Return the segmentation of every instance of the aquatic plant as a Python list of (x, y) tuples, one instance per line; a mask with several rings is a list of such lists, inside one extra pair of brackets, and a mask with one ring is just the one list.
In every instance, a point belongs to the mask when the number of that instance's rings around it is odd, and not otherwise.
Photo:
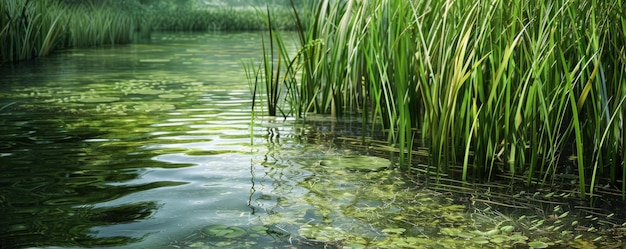
[[(155, 30), (170, 31), (242, 31), (267, 30), (266, 20), (261, 14), (260, 16), (255, 8), (249, 8), (213, 8), (204, 10), (198, 9), (155, 10), (151, 16), (153, 19), (152, 25)], [(275, 29), (284, 30), (295, 29), (290, 18), (291, 14), (289, 9), (281, 8), (271, 8), (274, 15), (273, 25)]]
[(580, 197), (594, 196), (594, 190), (602, 178), (613, 184), (620, 183), (626, 199), (626, 177), (624, 143), (626, 134), (620, 125), (626, 112), (622, 106), (626, 97), (626, 59), (625, 55), (626, 25), (622, 1), (602, 2), (583, 0), (525, 1), (453, 1), (435, 0), (418, 2), (385, 0), (363, 1), (322, 1), (311, 2), (306, 23), (298, 18), (303, 15), (294, 9), (294, 17), (299, 28), (301, 53), (298, 60), (303, 66), (298, 98), (297, 113), (313, 112), (334, 114), (357, 113), (362, 115), (364, 123), (382, 124), (390, 142), (398, 148), (400, 158), (405, 168), (410, 168), (415, 143), (423, 143), (428, 149), (430, 170), (438, 174), (447, 172), (450, 165), (462, 164), (462, 172), (457, 176), (465, 181), (492, 180), (498, 175), (523, 176), (528, 186), (551, 184), (557, 174), (577, 174)]
[(298, 111), (297, 116), (302, 108), (280, 108), (281, 103), (287, 102), (287, 105), (301, 105), (302, 103), (299, 99), (297, 74), (301, 65), (297, 62), (302, 52), (301, 49), (293, 59), (289, 54), (289, 50), (277, 28), (272, 12), (268, 5), (265, 12), (268, 34), (267, 43), (265, 35), (262, 38), (262, 61), (258, 66), (252, 61), (243, 64), (250, 85), (253, 97), (252, 109), (253, 113), (257, 102), (257, 97), (264, 98), (267, 106), (269, 116), (276, 116), (278, 111), (285, 117), (289, 115), (293, 111)]
[(0, 63), (25, 60), (49, 54), (52, 50), (70, 47), (80, 47), (104, 44), (112, 44), (129, 42), (132, 35), (132, 23), (131, 19), (119, 11), (109, 8), (82, 6), (73, 6), (65, 5), (57, 1), (46, 0), (38, 1), (6, 0), (8, 1), (0, 1), (0, 10), (3, 14), (0, 18)]

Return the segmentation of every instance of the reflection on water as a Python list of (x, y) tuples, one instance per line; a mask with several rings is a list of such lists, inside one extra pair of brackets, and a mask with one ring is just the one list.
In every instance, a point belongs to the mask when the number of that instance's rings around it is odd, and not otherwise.
[(247, 82), (241, 71), (240, 60), (258, 55), (260, 34), (254, 33), (234, 34), (182, 34), (157, 36), (151, 42), (106, 48), (67, 50), (50, 57), (0, 68), (0, 126), (0, 209), (3, 217), (0, 221), (0, 248), (35, 246), (120, 246), (133, 242), (143, 246), (165, 246), (182, 234), (188, 234), (207, 223), (230, 221), (230, 217), (249, 212), (251, 146), (249, 134), (249, 94)]

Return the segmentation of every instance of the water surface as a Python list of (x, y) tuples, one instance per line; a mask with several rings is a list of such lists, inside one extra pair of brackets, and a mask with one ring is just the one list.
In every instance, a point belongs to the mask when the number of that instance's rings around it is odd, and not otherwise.
[(393, 168), (389, 160), (310, 138), (314, 130), (332, 131), (332, 126), (312, 126), (290, 119), (259, 117), (252, 122), (250, 88), (242, 67), (242, 61), (257, 60), (261, 47), (261, 33), (229, 33), (185, 34), (156, 34), (151, 41), (121, 46), (66, 50), (39, 60), (0, 67), (0, 248), (74, 248), (97, 247), (140, 248), (340, 248), (384, 248), (417, 247), (444, 248), (498, 246), (502, 244), (526, 246), (531, 240), (522, 231), (526, 223), (486, 211), (470, 212), (454, 196), (421, 189)]
[[(4, 218), (0, 222), (3, 247), (94, 247), (112, 246), (138, 248), (188, 246), (202, 240), (205, 246), (270, 246), (297, 243), (297, 231), (305, 224), (324, 224), (329, 227), (340, 225), (345, 217), (330, 207), (339, 203), (327, 203), (328, 208), (316, 202), (312, 186), (324, 183), (326, 173), (318, 163), (327, 158), (340, 158), (355, 152), (335, 150), (332, 146), (309, 144), (301, 137), (307, 128), (290, 120), (260, 119), (251, 131), (250, 90), (241, 65), (242, 60), (255, 59), (260, 53), (260, 33), (223, 34), (159, 34), (151, 41), (128, 45), (62, 51), (52, 56), (1, 68), (1, 93), (0, 206)], [(247, 230), (245, 235), (227, 236), (212, 233), (205, 228), (218, 225)], [(359, 183), (359, 173), (355, 172), (352, 180), (333, 182), (347, 193), (371, 183)], [(376, 236), (375, 229), (367, 229)]]

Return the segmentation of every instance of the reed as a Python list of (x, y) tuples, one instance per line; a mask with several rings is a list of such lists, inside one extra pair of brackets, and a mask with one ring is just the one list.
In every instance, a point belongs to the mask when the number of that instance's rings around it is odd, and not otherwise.
[(73, 6), (65, 5), (57, 1), (45, 0), (38, 1), (24, 0), (8, 0), (0, 2), (0, 10), (3, 14), (0, 18), (0, 64), (8, 62), (25, 60), (47, 55), (54, 50), (69, 47), (77, 47), (130, 42), (133, 24), (131, 19), (115, 9), (91, 6)]
[(265, 16), (268, 33), (267, 40), (265, 36), (262, 37), (262, 60), (258, 65), (251, 61), (243, 64), (253, 96), (252, 107), (253, 118), (255, 112), (254, 108), (257, 104), (257, 99), (264, 99), (266, 104), (269, 116), (276, 116), (280, 113), (283, 117), (294, 114), (290, 112), (302, 109), (300, 108), (291, 108), (291, 106), (298, 106), (301, 102), (299, 98), (297, 74), (303, 64), (297, 63), (302, 53), (302, 49), (292, 58), (290, 55), (290, 50), (284, 41), (282, 36), (279, 32), (275, 17), (276, 15), (268, 5), (265, 11), (257, 10), (259, 16)]
[[(254, 8), (216, 8), (205, 10), (186, 9), (160, 10), (155, 10), (152, 15), (153, 21), (153, 27), (155, 30), (168, 31), (246, 31), (267, 30), (266, 20), (262, 15), (258, 15), (258, 11)], [(273, 23), (274, 28), (278, 30), (289, 30), (295, 28), (290, 19), (291, 13), (289, 10), (282, 7), (275, 7), (271, 9), (274, 14)]]
[(449, 165), (463, 164), (463, 171), (458, 177), (466, 181), (492, 181), (502, 174), (526, 177), (526, 185), (551, 185), (560, 173), (574, 173), (578, 175), (580, 197), (594, 196), (594, 190), (600, 181), (621, 185), (626, 198), (626, 176), (624, 142), (626, 135), (622, 127), (625, 112), (623, 105), (626, 96), (625, 61), (626, 23), (622, 1), (599, 2), (587, 0), (515, 1), (458, 0), (398, 1), (393, 0), (349, 1), (320, 0), (310, 4), (309, 13), (294, 11), (294, 18), (300, 30), (301, 55), (296, 59), (302, 65), (298, 106), (298, 113), (314, 112), (335, 114), (360, 113), (364, 122), (381, 123), (391, 143), (398, 147), (405, 168), (411, 167), (410, 154), (419, 136), (428, 149), (431, 167), (438, 173), (446, 173)]

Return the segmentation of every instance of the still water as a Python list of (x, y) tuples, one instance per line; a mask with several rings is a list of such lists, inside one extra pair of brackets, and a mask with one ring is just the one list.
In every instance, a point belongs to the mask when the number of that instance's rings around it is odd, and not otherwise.
[[(393, 168), (390, 160), (311, 139), (316, 130), (328, 131), (333, 127), (306, 125), (293, 119), (272, 119), (260, 115), (251, 121), (251, 93), (241, 62), (258, 59), (261, 47), (261, 33), (156, 34), (150, 41), (111, 47), (66, 50), (39, 60), (0, 67), (0, 248), (366, 248), (459, 248), (542, 245), (561, 238), (557, 236), (529, 238), (522, 230), (526, 224), (498, 213), (470, 210), (449, 195), (421, 189)], [(544, 223), (538, 215), (533, 222)], [(585, 237), (587, 243), (596, 237)]]

